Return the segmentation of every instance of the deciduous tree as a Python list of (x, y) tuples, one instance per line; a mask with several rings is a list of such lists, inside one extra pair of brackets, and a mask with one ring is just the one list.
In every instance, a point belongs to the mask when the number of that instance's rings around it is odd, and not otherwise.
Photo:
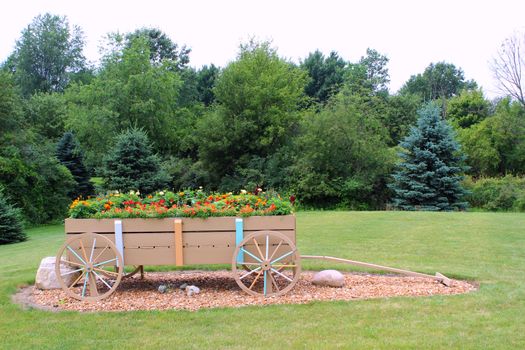
[(82, 52), (84, 45), (83, 33), (78, 26), (70, 26), (67, 18), (47, 13), (37, 16), (22, 32), (21, 38), (16, 43), (16, 47), (11, 59), (11, 65), (14, 71), (16, 80), (21, 89), (24, 96), (28, 96), (35, 92), (46, 92), (63, 91), (68, 84), (72, 74), (83, 70), (85, 65), (85, 59)]

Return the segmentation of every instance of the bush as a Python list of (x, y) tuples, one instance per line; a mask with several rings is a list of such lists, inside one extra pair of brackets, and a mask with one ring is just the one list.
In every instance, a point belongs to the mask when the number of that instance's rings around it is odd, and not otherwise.
[(7, 146), (0, 150), (0, 186), (4, 187), (5, 193), (9, 195), (15, 205), (23, 210), (24, 217), (30, 224), (39, 224), (63, 219), (66, 215), (68, 203), (71, 203), (67, 193), (72, 190), (75, 183), (69, 170), (53, 156), (53, 144), (26, 144), (20, 149), (14, 146)]
[(504, 210), (525, 211), (525, 178), (510, 175), (500, 178), (482, 178), (475, 180), (468, 178), (464, 181), (465, 188), (470, 191), (466, 198), (472, 207), (493, 211)]
[(0, 245), (4, 244), (20, 242), (26, 240), (27, 237), (23, 231), (22, 218), (21, 210), (15, 207), (9, 203), (1, 191), (0, 192)]

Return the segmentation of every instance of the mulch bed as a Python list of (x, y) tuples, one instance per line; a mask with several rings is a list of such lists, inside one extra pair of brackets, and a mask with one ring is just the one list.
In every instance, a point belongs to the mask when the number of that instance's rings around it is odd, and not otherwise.
[[(73, 310), (86, 312), (101, 311), (162, 310), (172, 309), (196, 311), (203, 308), (234, 307), (253, 305), (288, 304), (303, 304), (315, 301), (356, 300), (360, 299), (411, 296), (451, 295), (471, 292), (478, 288), (473, 284), (465, 281), (453, 280), (453, 284), (448, 287), (430, 279), (415, 277), (407, 277), (395, 275), (380, 275), (360, 273), (345, 273), (345, 284), (344, 288), (321, 287), (312, 285), (311, 281), (315, 272), (304, 271), (295, 287), (284, 296), (265, 298), (251, 296), (240, 290), (229, 271), (178, 271), (168, 272), (146, 273), (145, 279), (141, 281), (138, 276), (123, 280), (114, 294), (103, 300), (93, 303), (83, 302), (69, 298), (62, 290), (39, 290), (31, 286), (21, 290), (13, 297), (14, 301), (27, 307), (56, 311), (65, 310)], [(199, 294), (188, 296), (178, 287), (184, 283), (197, 286), (202, 290)], [(162, 295), (157, 289), (160, 284), (168, 285), (168, 291)]]

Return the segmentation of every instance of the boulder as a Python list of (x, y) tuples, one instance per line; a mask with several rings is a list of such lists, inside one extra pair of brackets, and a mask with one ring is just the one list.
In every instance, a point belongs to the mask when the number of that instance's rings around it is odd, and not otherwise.
[[(57, 289), (61, 288), (56, 276), (55, 271), (55, 265), (56, 257), (47, 257), (43, 258), (37, 271), (35, 284), (36, 288), (45, 290), (48, 289)], [(81, 272), (77, 272), (62, 276), (66, 284), (69, 285), (75, 281), (79, 276)], [(78, 269), (79, 268), (70, 267), (62, 263), (61, 268), (62, 274)]]
[(197, 286), (191, 285), (185, 288), (187, 296), (191, 296), (195, 294), (199, 294), (200, 293), (200, 289)]
[(320, 286), (340, 287), (344, 287), (345, 280), (344, 275), (338, 271), (334, 270), (324, 270), (315, 274), (312, 280), (312, 284)]

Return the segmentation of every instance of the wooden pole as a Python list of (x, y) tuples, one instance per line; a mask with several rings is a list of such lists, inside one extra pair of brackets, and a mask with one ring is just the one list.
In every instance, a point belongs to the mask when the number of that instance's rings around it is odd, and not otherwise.
[(419, 277), (430, 278), (435, 280), (447, 286), (451, 286), (451, 280), (445, 276), (437, 272), (435, 276), (401, 269), (368, 263), (335, 257), (325, 256), (301, 255), (301, 259), (311, 259), (332, 261), (349, 264), (362, 267), (392, 272), (409, 276), (415, 277)]

